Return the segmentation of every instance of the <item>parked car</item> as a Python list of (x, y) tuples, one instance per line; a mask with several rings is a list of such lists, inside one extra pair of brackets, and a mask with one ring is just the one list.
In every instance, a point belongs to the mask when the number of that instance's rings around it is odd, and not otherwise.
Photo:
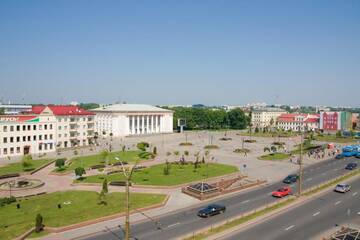
[(350, 191), (351, 187), (349, 184), (347, 184), (341, 183), (343, 184), (339, 184), (335, 187), (334, 191), (337, 192), (341, 193), (345, 193), (349, 191)]
[(360, 158), (360, 152), (355, 155), (356, 158)]
[(348, 163), (345, 168), (347, 170), (352, 170), (357, 168), (357, 163)]
[(284, 197), (292, 193), (292, 191), (290, 187), (283, 187), (279, 189), (273, 192), (272, 191), (272, 196), (282, 198), (280, 197)]
[(285, 183), (289, 184), (294, 183), (298, 180), (299, 176), (296, 174), (290, 174), (292, 175), (288, 175), (283, 181), (283, 183)]
[(335, 158), (337, 159), (341, 159), (344, 158), (343, 154), (337, 154)]
[(226, 207), (222, 205), (218, 204), (211, 204), (204, 208), (199, 210), (197, 215), (200, 217), (204, 217), (205, 218), (222, 213), (224, 213), (226, 209)]

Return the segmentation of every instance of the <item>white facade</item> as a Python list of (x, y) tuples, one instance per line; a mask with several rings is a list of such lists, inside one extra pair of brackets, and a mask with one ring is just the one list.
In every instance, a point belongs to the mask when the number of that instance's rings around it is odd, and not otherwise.
[(112, 134), (116, 137), (123, 136), (148, 134), (165, 133), (171, 133), (173, 130), (173, 112), (169, 110), (147, 105), (129, 104), (117, 104), (113, 105), (107, 106), (91, 110), (96, 113), (95, 118), (95, 131), (100, 135), (107, 135)]
[(277, 120), (277, 127), (286, 131), (306, 131), (304, 130), (310, 131), (314, 131), (319, 129), (319, 116), (317, 115), (305, 114), (284, 114), (280, 116), (279, 116)]
[(286, 113), (286, 111), (282, 109), (278, 108), (257, 108), (259, 109), (255, 109), (252, 111), (252, 115), (251, 122), (253, 127), (263, 128), (267, 127), (271, 127), (271, 121), (273, 121), (273, 126), (276, 124), (277, 118), (281, 115)]

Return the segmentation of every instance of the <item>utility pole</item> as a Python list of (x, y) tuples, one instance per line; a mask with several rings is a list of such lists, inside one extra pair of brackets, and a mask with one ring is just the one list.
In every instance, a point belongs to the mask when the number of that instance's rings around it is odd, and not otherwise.
[[(125, 206), (126, 204), (125, 211), (126, 209), (125, 218), (125, 240), (129, 240), (130, 238), (130, 184), (132, 175), (137, 165), (137, 161), (135, 164), (131, 169), (126, 170), (122, 162), (120, 161), (122, 167), (126, 182), (125, 193)], [(117, 156), (115, 159), (119, 161), (120, 160)]]
[(302, 182), (303, 178), (302, 174), (303, 176), (302, 163), (302, 157), (303, 145), (303, 141), (304, 137), (303, 134), (304, 134), (302, 129), (301, 133), (301, 137), (300, 150), (299, 169), (299, 173), (298, 190), (298, 197), (300, 197), (302, 192)]

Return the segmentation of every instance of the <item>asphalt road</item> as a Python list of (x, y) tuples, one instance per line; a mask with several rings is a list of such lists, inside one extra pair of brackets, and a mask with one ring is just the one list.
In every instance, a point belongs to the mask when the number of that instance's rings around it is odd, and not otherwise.
[[(174, 239), (183, 235), (188, 234), (203, 228), (208, 227), (219, 222), (257, 208), (276, 200), (271, 196), (271, 192), (285, 185), (281, 182), (277, 182), (266, 186), (249, 191), (230, 195), (220, 199), (214, 200), (214, 203), (219, 203), (225, 205), (227, 209), (225, 213), (205, 219), (202, 219), (196, 216), (197, 211), (210, 203), (205, 203), (186, 209), (177, 211), (155, 218), (156, 221), (160, 223), (161, 229), (158, 229), (154, 221), (144, 221), (131, 226), (131, 235), (140, 240), (154, 239), (163, 240)], [(303, 189), (317, 185), (323, 182), (344, 174), (349, 171), (344, 169), (345, 165), (350, 162), (356, 162), (360, 163), (360, 159), (352, 158), (338, 160), (334, 159), (328, 160), (311, 165), (304, 169), (304, 174)], [(110, 231), (102, 232), (80, 239), (93, 240), (107, 239), (108, 240), (123, 239), (123, 232), (120, 228)], [(295, 186), (291, 185), (294, 192), (297, 192), (296, 183)]]
[(312, 200), (298, 207), (285, 212), (256, 225), (243, 231), (238, 232), (222, 238), (220, 239), (233, 240), (250, 240), (254, 239), (279, 240), (286, 240), (290, 239), (294, 240), (313, 239), (321, 239), (323, 233), (328, 231), (335, 230), (335, 225), (343, 226), (349, 224), (360, 224), (360, 179), (358, 179), (350, 184), (353, 186), (351, 191), (344, 194), (331, 191)]

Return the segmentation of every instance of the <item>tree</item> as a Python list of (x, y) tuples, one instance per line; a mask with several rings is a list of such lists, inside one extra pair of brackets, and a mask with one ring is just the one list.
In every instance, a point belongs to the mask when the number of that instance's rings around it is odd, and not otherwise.
[(258, 127), (256, 125), (255, 129), (255, 133), (259, 133), (259, 131), (260, 131)]
[(235, 129), (245, 129), (249, 124), (250, 120), (239, 107), (234, 109), (230, 110), (227, 114), (229, 120), (230, 128)]
[(155, 145), (153, 149), (153, 154), (156, 155), (157, 155), (157, 147)]
[(272, 127), (274, 124), (274, 119), (272, 117), (270, 121), (270, 126)]
[(106, 205), (107, 204), (106, 199), (106, 193), (103, 191), (102, 190), (99, 194), (98, 198), (99, 202), (98, 204), (101, 204)]
[(82, 178), (82, 177), (85, 173), (86, 175), (86, 172), (84, 168), (82, 167), (78, 167), (74, 170), (75, 172), (75, 174), (77, 177), (78, 175), (81, 180)]
[(35, 232), (38, 233), (43, 230), (44, 225), (43, 224), (43, 219), (42, 215), (38, 213), (36, 216), (35, 221)]
[(137, 148), (142, 151), (146, 151), (146, 147), (147, 148), (150, 146), (149, 143), (145, 142), (141, 142), (137, 143)]
[(99, 155), (101, 159), (101, 162), (106, 163), (107, 166), (107, 161), (109, 154), (108, 150), (105, 149), (101, 151)]
[(271, 151), (269, 147), (264, 147), (263, 151), (266, 152), (268, 151), (269, 153)]
[(56, 159), (55, 164), (55, 166), (59, 169), (63, 168), (65, 165), (65, 159), (63, 158), (59, 158), (61, 159)]
[(272, 152), (276, 152), (277, 151), (277, 147), (275, 146), (271, 146), (271, 150)]
[(342, 135), (341, 131), (337, 131), (336, 136), (336, 137), (340, 138), (338, 137), (342, 137)]
[(166, 159), (166, 162), (163, 170), (163, 174), (166, 176), (170, 174), (170, 164)]
[(23, 168), (28, 168), (32, 166), (33, 165), (32, 160), (33, 160), (31, 155), (24, 155), (22, 158), (22, 164)]
[(189, 156), (189, 151), (185, 150), (184, 153), (185, 156)]
[(102, 185), (102, 193), (103, 191), (106, 195), (108, 192), (108, 185), (107, 178), (105, 178)]

